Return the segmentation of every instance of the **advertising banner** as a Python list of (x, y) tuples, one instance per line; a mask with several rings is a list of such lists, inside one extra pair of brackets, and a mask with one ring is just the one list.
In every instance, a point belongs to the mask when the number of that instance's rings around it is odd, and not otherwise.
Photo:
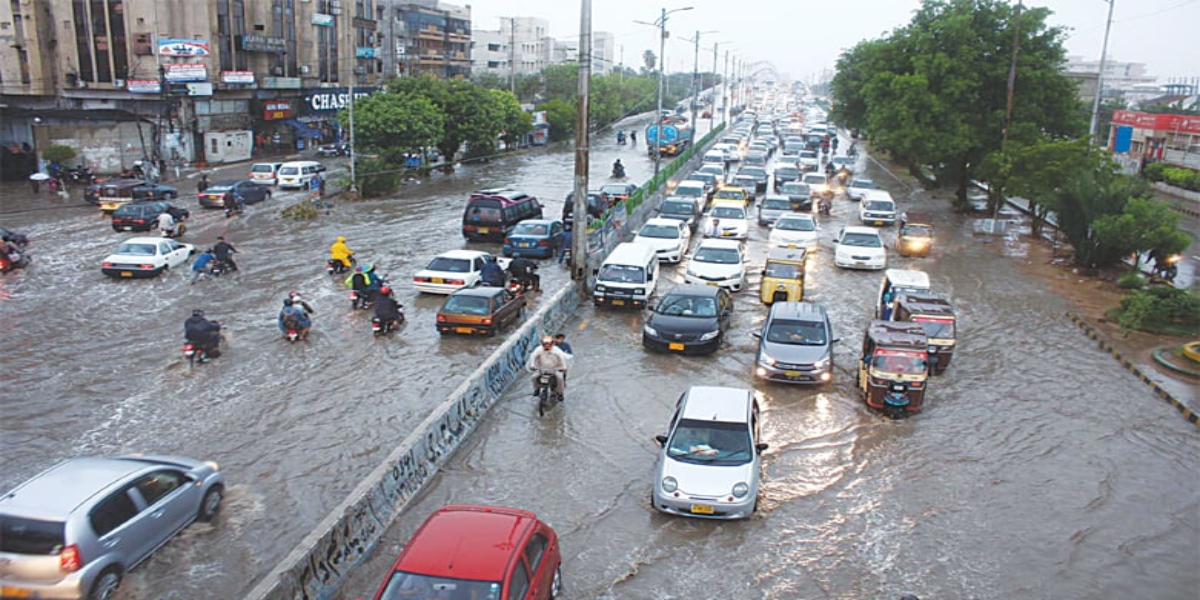
[(254, 73), (251, 71), (221, 71), (221, 82), (228, 84), (251, 84), (255, 83)]
[(129, 93), (151, 93), (156, 94), (161, 93), (161, 86), (159, 80), (140, 80), (130, 79), (126, 81), (126, 88)]
[(199, 63), (179, 63), (164, 65), (165, 71), (165, 79), (169, 82), (182, 82), (207, 81), (207, 74), (206, 65)]
[(209, 43), (207, 40), (189, 39), (163, 38), (158, 40), (158, 54), (164, 56), (202, 57), (210, 55)]
[(321, 26), (333, 26), (334, 18), (331, 14), (314, 13), (311, 20), (312, 25)]

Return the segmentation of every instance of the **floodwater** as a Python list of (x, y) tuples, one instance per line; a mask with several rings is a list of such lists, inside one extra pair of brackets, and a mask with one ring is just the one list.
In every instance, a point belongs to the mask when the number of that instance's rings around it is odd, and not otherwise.
[[(976, 235), (968, 217), (942, 213), (933, 258), (893, 259), (892, 266), (924, 269), (959, 313), (959, 348), (949, 372), (932, 382), (924, 412), (904, 421), (889, 421), (865, 409), (853, 388), (854, 357), (881, 274), (835, 269), (828, 243), (841, 225), (855, 223), (856, 205), (840, 199), (821, 232), (823, 246), (809, 270), (808, 298), (829, 309), (839, 341), (835, 383), (819, 389), (767, 385), (753, 379), (754, 331), (767, 312), (756, 296), (767, 230), (752, 228), (750, 288), (736, 295), (734, 324), (718, 354), (710, 357), (653, 356), (640, 348), (641, 313), (581, 309), (567, 330), (577, 355), (566, 402), (540, 420), (523, 384), (513, 389), (343, 590), (343, 598), (370, 596), (404, 542), (425, 516), (446, 502), (486, 503), (533, 509), (561, 534), (566, 599), (842, 598), (1055, 598), (1132, 597), (1193, 600), (1200, 585), (1200, 501), (1195, 465), (1200, 448), (1196, 430), (1085, 338), (1064, 316), (1065, 303), (1020, 273), (1010, 258), (1026, 251), (1024, 240)], [(572, 185), (572, 149), (559, 147), (478, 165), (408, 187), (395, 199), (344, 204), (310, 223), (280, 219), (279, 210), (298, 195), (282, 195), (236, 219), (196, 208), (187, 241), (207, 245), (223, 234), (239, 248), (239, 274), (190, 286), (181, 272), (150, 281), (110, 281), (99, 273), (98, 263), (120, 239), (90, 206), (28, 211), (29, 202), (5, 200), (3, 225), (30, 234), (35, 266), (0, 279), (0, 355), (4, 356), (0, 488), (7, 489), (63, 458), (83, 454), (169, 453), (220, 461), (230, 485), (223, 516), (214, 526), (193, 526), (126, 577), (119, 599), (239, 598), (295, 545), (501, 341), (439, 337), (432, 322), (442, 297), (419, 297), (406, 281), (437, 252), (467, 246), (457, 232), (463, 201), (471, 190), (510, 184), (543, 198), (553, 216)], [(760, 513), (746, 522), (722, 523), (661, 516), (647, 504), (657, 446), (680, 392), (697, 384), (751, 387), (762, 392), (766, 451)], [(367, 315), (350, 311), (342, 284), (323, 273), (328, 246), (338, 234), (394, 281), (409, 321), (393, 339), (373, 340)], [(183, 320), (198, 306), (225, 325), (227, 354), (190, 371), (180, 359)], [(316, 303), (318, 314), (309, 344), (288, 345), (273, 325), (284, 294), (292, 288)], [(594, 140), (592, 170), (598, 188), (615, 156), (622, 156), (633, 181), (646, 181), (654, 168), (640, 147), (617, 147), (610, 134)], [(864, 161), (859, 162), (906, 207), (933, 209), (943, 206)], [(546, 261), (541, 272), (546, 289), (566, 283), (566, 270)], [(660, 290), (682, 279), (682, 267), (668, 266)]]

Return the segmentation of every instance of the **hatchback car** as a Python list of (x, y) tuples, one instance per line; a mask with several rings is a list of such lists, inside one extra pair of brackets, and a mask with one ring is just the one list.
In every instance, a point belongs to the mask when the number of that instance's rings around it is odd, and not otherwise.
[(436, 326), (439, 333), (445, 335), (450, 333), (494, 336), (502, 328), (523, 319), (526, 305), (525, 295), (517, 296), (506, 288), (492, 287), (475, 287), (457, 290), (448, 297), (436, 315)]
[(697, 199), (671, 196), (663, 200), (658, 209), (660, 218), (676, 219), (684, 222), (693, 233), (697, 228), (702, 216), (701, 202)]
[(813, 215), (806, 213), (792, 213), (782, 214), (774, 223), (769, 234), (768, 244), (771, 247), (816, 249), (819, 227)]
[(101, 273), (114, 278), (146, 278), (158, 276), (169, 269), (182, 266), (194, 252), (194, 246), (171, 239), (159, 237), (135, 237), (127, 240), (102, 262)]
[(201, 207), (214, 208), (227, 208), (226, 202), (231, 200), (236, 195), (240, 195), (245, 204), (252, 204), (271, 199), (272, 193), (268, 186), (261, 185), (251, 180), (223, 180), (212, 183), (204, 192), (198, 192), (198, 200)]
[(224, 480), (217, 463), (172, 456), (79, 457), (58, 463), (0, 497), (0, 586), (4, 598), (106, 599), (112, 597), (126, 573), (195, 520), (210, 521), (218, 515), (224, 491)]
[(431, 514), (404, 547), (373, 600), (433, 600), (462, 598), (471, 600), (530, 599), (542, 600), (556, 598), (561, 592), (561, 552), (556, 532), (533, 513), (517, 509), (476, 505), (446, 505)]
[(684, 221), (670, 218), (650, 218), (641, 228), (632, 242), (648, 245), (654, 249), (659, 260), (671, 263), (677, 263), (681, 262), (689, 247), (691, 230)]
[(667, 434), (655, 437), (662, 448), (659, 454), (652, 491), (652, 502), (655, 509), (670, 514), (715, 519), (738, 519), (750, 517), (757, 508), (762, 454), (769, 446), (760, 441), (760, 410), (753, 390), (721, 387), (693, 386), (680, 396)]
[(474, 286), (479, 283), (482, 269), (485, 263), (491, 256), (488, 252), (468, 250), (453, 250), (438, 255), (423, 269), (417, 272), (413, 278), (413, 285), (420, 292), (438, 294), (450, 294), (459, 289)]
[(173, 206), (165, 202), (147, 202), (149, 203), (129, 204), (119, 207), (112, 213), (111, 224), (114, 231), (134, 231), (145, 232), (157, 227), (157, 218), (164, 212), (168, 212), (177, 222), (187, 218), (191, 215), (186, 209)]
[(844, 268), (869, 269), (877, 270), (886, 268), (887, 262), (886, 248), (878, 230), (870, 227), (856, 226), (847, 226), (842, 229), (834, 240), (836, 247), (834, 261), (836, 266)]
[(272, 162), (268, 163), (256, 163), (252, 165), (248, 174), (248, 179), (256, 183), (266, 185), (275, 185), (278, 181), (278, 171), (283, 163), (279, 162)]
[(651, 313), (643, 327), (642, 338), (644, 347), (651, 350), (689, 354), (709, 354), (717, 350), (729, 325), (733, 307), (732, 295), (725, 289), (713, 286), (684, 284), (674, 287), (653, 307)]
[(777, 382), (815, 384), (827, 383), (832, 380), (833, 358), (832, 345), (839, 340), (833, 336), (831, 323), (825, 309), (818, 304), (807, 302), (776, 302), (772, 306), (768, 317), (761, 330), (752, 333), (759, 341), (755, 374), (761, 378)]
[(800, 181), (785, 182), (781, 188), (780, 193), (788, 197), (791, 203), (793, 212), (811, 212), (813, 207), (813, 200), (811, 188), (808, 184)]
[(792, 211), (792, 205), (788, 196), (775, 194), (770, 194), (765, 196), (758, 206), (758, 223), (761, 225), (771, 225), (782, 215)]
[(703, 239), (690, 256), (684, 278), (686, 282), (723, 287), (735, 292), (741, 290), (745, 283), (745, 252), (743, 244), (739, 241), (726, 239)]
[(519, 222), (506, 236), (502, 247), (503, 255), (508, 256), (514, 256), (518, 255), (528, 257), (550, 258), (554, 256), (558, 249), (564, 242), (564, 227), (561, 221), (542, 219), (529, 219)]
[(638, 188), (637, 184), (629, 183), (612, 183), (601, 186), (600, 192), (608, 196), (610, 202), (613, 203), (619, 201), (628, 199)]

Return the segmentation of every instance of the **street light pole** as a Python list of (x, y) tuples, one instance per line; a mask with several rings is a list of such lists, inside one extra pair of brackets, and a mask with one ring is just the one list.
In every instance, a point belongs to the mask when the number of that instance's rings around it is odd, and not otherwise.
[[(655, 132), (655, 143), (659, 146), (654, 149), (654, 174), (656, 179), (659, 174), (661, 159), (661, 140), (663, 117), (662, 117), (664, 85), (665, 57), (665, 25), (668, 15), (677, 12), (694, 9), (694, 7), (688, 6), (667, 11), (664, 6), (661, 10), (661, 17), (654, 23), (647, 23), (639, 21), (634, 21), (643, 24), (650, 24), (659, 28), (660, 38), (660, 50), (658, 58), (659, 66), (659, 76), (655, 118), (654, 122)], [(649, 135), (646, 140), (649, 144)]]
[(571, 252), (571, 277), (578, 282), (580, 296), (585, 298), (589, 296), (588, 281), (588, 227), (591, 216), (588, 211), (589, 141), (590, 106), (589, 101), (592, 47), (591, 0), (581, 0), (576, 139), (574, 174), (573, 218)]
[(1111, 28), (1113, 11), (1116, 0), (1106, 0), (1109, 6), (1105, 31), (1102, 46), (1102, 52), (1099, 65), (1096, 94), (1093, 105), (1089, 129), (1089, 137), (1093, 145), (1097, 143), (1098, 115), (1103, 88), (1104, 72), (1106, 65), (1107, 45)]
[(354, 126), (354, 90), (357, 72), (357, 57), (352, 65), (348, 97), (349, 144), (350, 174), (350, 183), (348, 191), (352, 194), (357, 194), (356, 163)]
[(699, 42), (701, 34), (706, 33), (715, 33), (715, 31), (697, 31), (693, 40), (694, 44), (694, 64), (691, 91), (690, 105), (691, 103), (690, 119), (693, 142), (695, 136), (697, 124), (696, 115), (696, 106), (698, 102), (699, 91), (698, 76), (698, 62)]

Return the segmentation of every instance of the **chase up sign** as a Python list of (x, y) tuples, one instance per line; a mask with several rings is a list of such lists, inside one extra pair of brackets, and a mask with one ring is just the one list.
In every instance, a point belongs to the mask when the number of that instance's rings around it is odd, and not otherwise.
[[(350, 97), (349, 88), (326, 88), (313, 91), (304, 95), (301, 104), (300, 114), (304, 115), (328, 117), (346, 107)], [(378, 91), (380, 87), (354, 87), (354, 98), (362, 98)]]

